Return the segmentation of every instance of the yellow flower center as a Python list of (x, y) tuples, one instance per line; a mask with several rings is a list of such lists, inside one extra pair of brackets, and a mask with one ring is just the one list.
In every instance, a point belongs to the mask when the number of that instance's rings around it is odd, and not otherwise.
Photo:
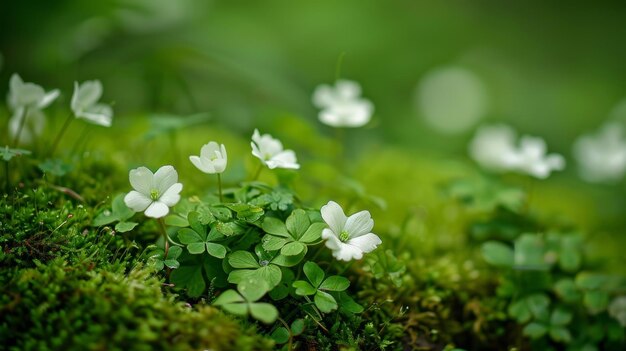
[(152, 189), (150, 192), (150, 198), (154, 201), (158, 200), (159, 198), (159, 191), (156, 189)]
[(348, 232), (344, 230), (340, 233), (339, 237), (340, 241), (345, 242), (350, 238), (350, 236)]

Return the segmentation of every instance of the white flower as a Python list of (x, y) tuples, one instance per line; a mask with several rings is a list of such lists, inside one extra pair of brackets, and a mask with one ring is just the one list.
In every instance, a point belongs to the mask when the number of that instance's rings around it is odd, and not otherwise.
[(514, 166), (514, 170), (542, 179), (548, 178), (552, 171), (565, 169), (565, 160), (562, 155), (556, 154), (546, 154), (546, 144), (544, 140), (538, 137), (526, 136), (522, 136), (519, 149), (518, 149), (513, 162)]
[[(33, 83), (25, 83), (18, 74), (13, 74), (10, 79), (10, 89), (8, 95), (8, 106), (15, 112), (23, 108), (36, 109), (40, 110), (48, 106), (59, 96), (60, 92), (56, 89), (46, 93), (42, 87)], [(19, 113), (23, 115), (23, 111)]]
[(334, 257), (339, 260), (348, 261), (355, 259), (361, 259), (364, 253), (369, 253), (382, 243), (381, 239), (375, 234), (371, 232), (374, 224), (369, 211), (362, 211), (354, 214), (349, 217), (345, 215), (342, 208), (335, 202), (329, 200), (328, 204), (321, 208), (321, 216), (329, 227), (324, 229), (321, 236), (326, 240), (326, 246), (331, 249)]
[(580, 137), (575, 143), (573, 149), (574, 156), (577, 160), (581, 177), (585, 180), (591, 182), (614, 182), (622, 179), (626, 170), (626, 140), (624, 139), (622, 126), (614, 122), (606, 124), (599, 132), (594, 135), (585, 135)]
[(18, 74), (13, 74), (9, 84), (10, 88), (7, 99), (9, 108), (12, 110), (13, 114), (9, 122), (9, 133), (11, 138), (15, 138), (22, 124), (22, 119), (26, 117), (20, 136), (19, 143), (31, 143), (35, 137), (41, 135), (45, 126), (45, 116), (41, 110), (48, 106), (59, 96), (60, 92), (56, 89), (46, 93), (42, 87), (33, 83), (24, 83)]
[(300, 165), (297, 163), (297, 159), (294, 151), (290, 150), (284, 150), (281, 142), (268, 134), (260, 135), (259, 131), (255, 128), (252, 138), (251, 146), (253, 155), (261, 160), (261, 162), (271, 169), (279, 168), (294, 169), (299, 169)]
[(102, 95), (103, 90), (101, 82), (98, 79), (93, 81), (87, 81), (81, 84), (75, 81), (75, 87), (71, 102), (71, 108), (77, 118), (82, 118), (94, 124), (109, 127), (112, 125), (113, 111), (109, 105), (100, 103), (98, 102)]
[(361, 88), (359, 84), (355, 82), (346, 80), (338, 80), (334, 87), (327, 85), (321, 85), (316, 88), (313, 95), (313, 104), (320, 109), (319, 118), (321, 122), (333, 127), (361, 127), (369, 122), (374, 110), (373, 104), (368, 100), (360, 97), (361, 93)]
[(469, 148), (470, 156), (481, 166), (489, 170), (496, 171), (503, 171), (510, 170), (516, 157), (515, 143), (516, 135), (515, 131), (511, 127), (504, 125), (492, 125), (479, 128), (471, 142)]
[(178, 182), (178, 175), (174, 167), (168, 165), (160, 167), (154, 175), (147, 167), (141, 167), (131, 170), (129, 174), (129, 178), (131, 185), (134, 189), (127, 194), (124, 199), (126, 205), (135, 212), (145, 211), (144, 213), (147, 217), (158, 218), (166, 216), (169, 212), (169, 208), (175, 205), (180, 199), (180, 195), (183, 185)]
[(546, 145), (544, 140), (538, 137), (522, 136), (517, 147), (516, 142), (516, 132), (511, 128), (504, 125), (496, 125), (494, 126), (485, 126), (480, 128), (470, 143), (470, 156), (483, 167), (490, 170), (499, 172), (512, 171), (530, 175), (537, 178), (547, 178), (552, 171), (565, 169), (565, 159), (560, 154), (546, 154)]
[(223, 173), (227, 165), (227, 155), (225, 147), (222, 143), (220, 146), (217, 142), (212, 141), (201, 147), (200, 156), (193, 155), (189, 157), (190, 161), (201, 171), (208, 174)]

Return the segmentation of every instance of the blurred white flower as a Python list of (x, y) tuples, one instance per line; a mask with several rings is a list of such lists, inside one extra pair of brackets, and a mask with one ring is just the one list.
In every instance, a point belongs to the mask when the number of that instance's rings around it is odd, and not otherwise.
[(75, 87), (71, 102), (71, 108), (77, 118), (81, 118), (86, 120), (91, 123), (107, 127), (110, 127), (112, 123), (113, 111), (109, 105), (100, 103), (98, 102), (102, 95), (103, 91), (102, 85), (99, 80), (95, 80), (91, 81), (86, 81), (81, 84), (75, 81)]
[(373, 228), (374, 224), (369, 211), (361, 211), (350, 216), (346, 217), (342, 208), (335, 201), (329, 201), (327, 205), (322, 206), (321, 211), (321, 216), (329, 227), (324, 229), (321, 236), (326, 242), (326, 246), (331, 249), (334, 257), (339, 260), (348, 261), (355, 259), (361, 259), (364, 253), (369, 253), (382, 243), (381, 239), (375, 234), (370, 232)]
[(8, 106), (15, 112), (23, 108), (36, 109), (40, 110), (48, 106), (59, 96), (60, 92), (58, 89), (53, 90), (47, 93), (45, 91), (41, 86), (33, 83), (25, 83), (18, 74), (15, 73), (11, 76), (9, 85), (10, 89), (8, 95)]
[(212, 141), (207, 144), (203, 145), (200, 152), (200, 156), (193, 155), (189, 157), (190, 161), (201, 171), (208, 174), (223, 173), (227, 165), (227, 153), (224, 145)]
[(624, 138), (622, 125), (613, 122), (605, 124), (598, 133), (591, 135), (585, 135), (578, 138), (573, 147), (573, 153), (579, 167), (579, 172), (582, 178), (589, 182), (615, 182), (622, 179), (626, 170), (626, 141)]
[(271, 169), (279, 168), (294, 169), (299, 169), (300, 165), (297, 163), (297, 159), (294, 151), (290, 150), (284, 150), (281, 142), (273, 137), (269, 134), (260, 135), (259, 131), (255, 128), (252, 138), (251, 146), (253, 155), (261, 160), (261, 162)]
[(483, 167), (489, 170), (501, 172), (510, 171), (526, 174), (543, 179), (548, 177), (552, 171), (565, 169), (565, 159), (560, 154), (546, 154), (546, 145), (543, 139), (530, 136), (522, 136), (518, 147), (516, 143), (516, 133), (512, 128), (504, 125), (496, 125), (494, 126), (484, 126), (479, 129), (470, 143), (470, 156)]
[(556, 154), (552, 154), (546, 155), (547, 148), (545, 142), (542, 138), (529, 136), (522, 136), (519, 149), (516, 152), (513, 164), (516, 171), (525, 173), (534, 177), (542, 179), (548, 178), (552, 171), (565, 169), (565, 160), (562, 155)]
[(34, 139), (42, 133), (46, 123), (45, 116), (41, 110), (48, 106), (59, 96), (60, 92), (56, 89), (46, 93), (42, 87), (33, 83), (25, 83), (18, 74), (13, 74), (9, 84), (10, 88), (7, 99), (9, 108), (13, 113), (9, 121), (9, 133), (11, 138), (15, 138), (19, 132), (20, 136), (18, 142), (23, 143), (31, 143)]
[(511, 169), (516, 158), (516, 151), (515, 147), (516, 133), (511, 127), (504, 125), (492, 125), (488, 126), (483, 126), (479, 128), (471, 142), (469, 149), (470, 155), (480, 166), (493, 171), (505, 171)]
[(143, 212), (147, 217), (158, 218), (166, 216), (169, 212), (169, 208), (175, 205), (180, 199), (180, 193), (183, 187), (182, 183), (178, 183), (178, 175), (173, 166), (167, 165), (161, 167), (153, 174), (147, 167), (141, 167), (131, 170), (129, 174), (130, 183), (134, 190), (130, 191), (124, 198), (125, 204), (131, 209), (136, 212)]
[(314, 105), (320, 109), (319, 118), (321, 122), (333, 127), (361, 127), (369, 122), (374, 110), (373, 104), (368, 100), (361, 97), (361, 87), (357, 82), (345, 80), (338, 80), (334, 87), (325, 84), (317, 87), (314, 92), (312, 100)]

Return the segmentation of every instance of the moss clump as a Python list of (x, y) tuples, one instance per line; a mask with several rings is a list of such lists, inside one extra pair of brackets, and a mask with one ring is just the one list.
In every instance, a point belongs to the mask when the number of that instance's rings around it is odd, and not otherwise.
[(227, 350), (256, 350), (271, 349), (272, 343), (256, 334), (253, 328), (245, 328), (231, 318), (208, 306), (202, 306), (192, 309), (181, 303), (174, 302), (173, 297), (164, 296), (161, 290), (162, 283), (147, 269), (136, 267), (126, 273), (124, 265), (111, 266), (105, 271), (95, 271), (88, 261), (71, 266), (60, 257), (45, 264), (37, 263), (35, 268), (21, 270), (5, 287), (1, 297), (0, 343), (11, 350), (195, 350), (204, 349)]
[(88, 209), (71, 201), (64, 200), (62, 194), (47, 188), (38, 188), (0, 198), (0, 278), (4, 283), (0, 289), (0, 344), (10, 350), (197, 350), (205, 349), (222, 350), (258, 350), (271, 349), (273, 342), (258, 335), (253, 327), (247, 326), (211, 307), (199, 303), (192, 309), (182, 302), (177, 302), (174, 295), (162, 291), (162, 280), (138, 262), (139, 250), (135, 243), (106, 227), (96, 231), (89, 227), (92, 215)]

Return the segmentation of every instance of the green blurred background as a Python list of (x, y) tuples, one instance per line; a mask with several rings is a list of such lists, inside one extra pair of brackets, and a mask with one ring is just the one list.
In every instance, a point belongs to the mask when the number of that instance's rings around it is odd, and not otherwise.
[[(4, 1), (0, 7), (0, 52), (2, 56), (0, 95), (5, 96), (9, 77), (14, 72), (49, 89), (60, 88), (64, 93), (61, 103), (56, 103), (50, 114), (65, 114), (74, 80), (101, 79), (105, 87), (104, 100), (114, 102), (115, 124), (124, 128), (136, 118), (159, 112), (184, 116), (207, 111), (213, 116), (206, 135), (217, 136), (221, 130), (242, 138), (241, 151), (255, 126), (276, 134), (306, 156), (298, 146), (315, 147), (314, 135), (307, 144), (304, 126), (289, 140), (291, 124), (282, 122), (287, 115), (301, 118), (324, 136), (334, 132), (317, 122), (317, 110), (311, 105), (311, 95), (317, 84), (330, 83), (340, 77), (360, 81), (365, 95), (377, 108), (372, 122), (365, 128), (348, 133), (349, 154), (362, 161), (355, 169), (366, 170), (382, 164), (374, 158), (396, 149), (405, 156), (396, 162), (415, 160), (413, 171), (424, 172), (435, 163), (446, 169), (451, 161), (474, 167), (467, 159), (467, 142), (480, 122), (500, 121), (513, 125), (521, 132), (546, 137), (550, 150), (565, 154), (569, 168), (537, 186), (539, 199), (545, 191), (545, 204), (552, 209), (569, 208), (569, 213), (592, 227), (621, 231), (625, 223), (623, 185), (587, 185), (577, 178), (570, 148), (577, 136), (597, 128), (612, 115), (626, 94), (626, 6), (620, 2), (588, 2), (416, 1), (203, 1), (199, 0), (37, 1)], [(423, 118), (425, 109), (459, 113), (433, 125)], [(450, 71), (462, 74), (460, 86), (454, 77), (432, 84), (432, 76)], [(386, 196), (384, 187), (369, 190), (392, 201), (401, 195)], [(368, 176), (356, 173), (355, 177), (361, 181)], [(458, 130), (446, 130), (444, 126), (459, 126)]]

